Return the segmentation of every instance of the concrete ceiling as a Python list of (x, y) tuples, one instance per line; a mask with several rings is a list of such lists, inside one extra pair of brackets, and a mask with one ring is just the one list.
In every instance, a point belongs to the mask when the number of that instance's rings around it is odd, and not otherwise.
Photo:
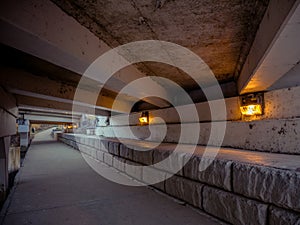
[[(100, 70), (85, 83), (84, 90), (86, 98), (74, 103), (74, 95), (81, 76), (92, 62), (98, 57), (112, 48), (133, 41), (152, 39), (172, 42), (187, 47), (202, 58), (212, 70), (221, 84), (221, 88), (225, 97), (230, 97), (249, 92), (264, 91), (282, 77), (289, 70), (294, 71), (293, 67), (299, 64), (300, 57), (299, 36), (299, 24), (300, 0), (281, 1), (273, 0), (168, 0), (132, 0), (128, 1), (108, 0), (72, 0), (68, 1), (58, 0), (3, 0), (0, 9), (0, 32), (1, 70), (0, 85), (15, 95), (19, 106), (51, 108), (70, 111), (73, 104), (80, 105), (79, 111), (83, 113), (93, 112), (94, 105), (98, 115), (108, 115), (116, 96), (123, 87), (130, 82), (148, 75), (166, 77), (176, 82), (188, 92), (194, 102), (205, 101), (206, 97), (189, 75), (174, 67), (156, 62), (145, 62), (125, 67), (109, 80), (105, 80), (106, 74)], [(134, 105), (135, 111), (169, 107), (169, 103), (161, 99), (150, 97)], [(118, 112), (123, 112), (128, 105), (141, 99), (139, 93), (144, 92), (143, 87), (136, 87), (137, 96), (124, 91)], [(162, 96), (168, 97), (170, 88), (154, 78), (150, 86)], [(95, 102), (90, 99), (100, 87), (104, 87)], [(253, 81), (264, 81), (252, 85)], [(279, 64), (283, 71), (276, 69)], [(284, 57), (280, 54), (284, 50)], [(263, 87), (260, 83), (267, 83)], [(278, 74), (273, 76), (275, 70)], [(295, 80), (300, 80), (294, 75)], [(267, 65), (268, 71), (264, 70)]]
[[(199, 1), (191, 0), (180, 1), (170, 0), (132, 0), (128, 1), (112, 0), (106, 1), (96, 0), (73, 0), (69, 1), (57, 0), (51, 0), (80, 23), (87, 28), (111, 47), (116, 47), (116, 46), (134, 41), (152, 39), (172, 42), (187, 47), (201, 57), (210, 67), (218, 79), (221, 83), (233, 80), (244, 62), (255, 36), (258, 27), (268, 4), (268, 0), (203, 0)], [(148, 75), (166, 77), (178, 83), (184, 88), (188, 90), (197, 88), (192, 79), (181, 71), (177, 69), (167, 65), (156, 63), (149, 62), (137, 64), (139, 70)]]

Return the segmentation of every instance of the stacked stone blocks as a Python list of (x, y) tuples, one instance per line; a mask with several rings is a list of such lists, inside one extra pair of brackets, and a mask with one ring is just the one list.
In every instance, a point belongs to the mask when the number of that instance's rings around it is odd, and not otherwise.
[[(167, 176), (172, 170), (172, 159), (179, 163), (186, 163), (184, 167), (174, 175), (165, 180), (152, 186), (203, 211), (226, 222), (233, 224), (260, 224), (264, 225), (271, 224), (300, 224), (300, 173), (294, 170), (282, 169), (230, 160), (220, 159), (216, 158), (205, 171), (199, 172), (199, 164), (202, 157), (201, 154), (196, 154), (191, 157), (185, 153), (176, 153), (167, 166), (163, 167), (156, 166), (156, 163), (167, 158), (172, 152), (172, 148), (159, 148), (146, 151), (137, 151), (134, 146), (122, 144), (117, 139), (97, 138), (90, 136), (66, 134), (60, 134), (59, 139), (62, 142), (108, 165), (113, 167), (139, 181), (146, 182), (149, 175), (145, 170), (130, 170), (127, 164), (144, 166), (151, 165), (151, 169), (159, 171), (162, 176)], [(212, 159), (203, 159), (208, 161)], [(119, 162), (125, 162), (125, 165)]]

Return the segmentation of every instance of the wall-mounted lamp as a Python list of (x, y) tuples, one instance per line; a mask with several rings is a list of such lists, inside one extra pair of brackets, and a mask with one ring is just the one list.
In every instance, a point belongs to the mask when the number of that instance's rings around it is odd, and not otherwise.
[(255, 104), (257, 105), (253, 105), (241, 106), (240, 108), (242, 115), (248, 116), (257, 115), (261, 115), (262, 113), (262, 109), (261, 105)]
[(147, 125), (149, 122), (149, 113), (147, 111), (143, 111), (145, 112), (142, 112), (141, 116), (139, 117), (139, 121), (141, 125)]
[(262, 115), (264, 110), (263, 93), (255, 93), (253, 94), (249, 94), (240, 97), (241, 101), (241, 103), (240, 110), (243, 116), (247, 116)]

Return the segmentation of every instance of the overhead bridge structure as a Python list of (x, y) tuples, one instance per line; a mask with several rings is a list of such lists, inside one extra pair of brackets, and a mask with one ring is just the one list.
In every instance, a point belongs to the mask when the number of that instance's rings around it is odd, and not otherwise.
[[(202, 0), (153, 0), (149, 1), (93, 0), (80, 1), (44, 0), (1, 0), (0, 7), (0, 202), (1, 207), (0, 224), (180, 224), (251, 224), (271, 225), (300, 224), (300, 0), (224, 0), (220, 1)], [(32, 124), (53, 124), (52, 129), (33, 134)], [(51, 135), (54, 125), (73, 128), (63, 130), (53, 139)], [(13, 179), (20, 167), (20, 150), (27, 155), (14, 184)], [(109, 174), (117, 177), (119, 182), (109, 178)]]
[(77, 124), (80, 122), (81, 114), (71, 113), (73, 112), (66, 111), (48, 110), (50, 109), (45, 110), (32, 108), (26, 108), (20, 107), (19, 110), (19, 114), (22, 119), (28, 120), (32, 124), (66, 124), (64, 125), (73, 124)]

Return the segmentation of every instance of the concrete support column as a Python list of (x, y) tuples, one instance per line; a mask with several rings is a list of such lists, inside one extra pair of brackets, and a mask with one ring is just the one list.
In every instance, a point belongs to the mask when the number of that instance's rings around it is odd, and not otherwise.
[(8, 171), (9, 159), (9, 151), (11, 136), (16, 134), (16, 119), (18, 115), (18, 109), (16, 105), (16, 100), (13, 95), (8, 93), (0, 86), (0, 119), (1, 123), (0, 130), (0, 205), (4, 201), (7, 194), (9, 183)]
[(18, 131), (20, 135), (20, 143), (21, 151), (25, 151), (27, 148), (29, 144), (29, 134), (30, 128), (29, 121), (27, 120), (20, 120), (19, 123), (18, 127)]
[(0, 204), (4, 201), (7, 193), (8, 185), (8, 158), (10, 142), (10, 136), (6, 136), (8, 137), (1, 137), (0, 140)]

